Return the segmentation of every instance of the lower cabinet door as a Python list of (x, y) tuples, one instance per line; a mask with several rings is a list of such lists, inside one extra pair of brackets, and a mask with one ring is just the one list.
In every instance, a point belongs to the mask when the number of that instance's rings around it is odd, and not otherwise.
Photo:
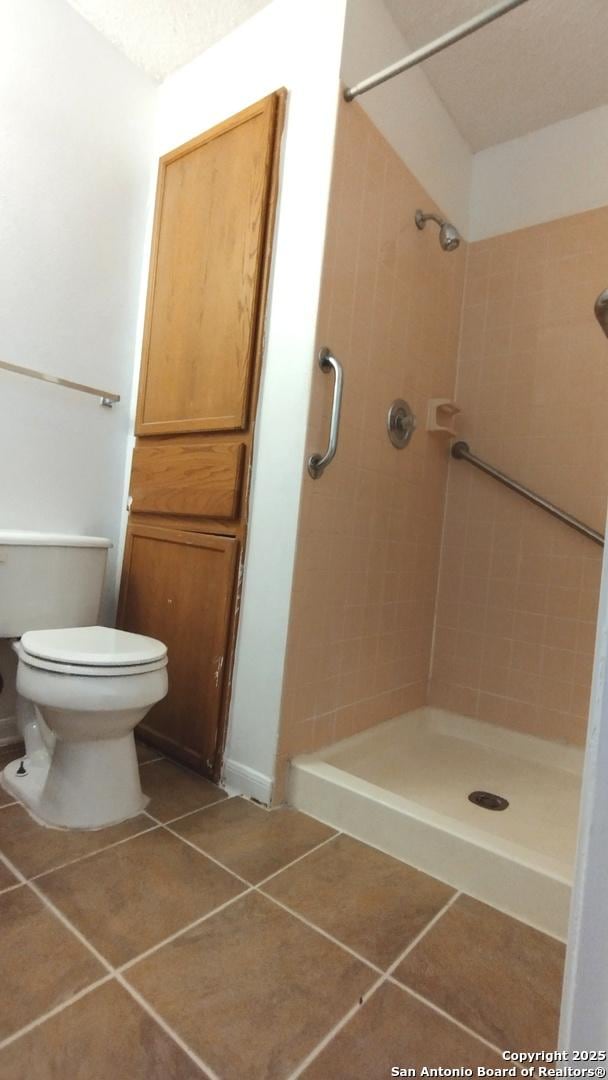
[(238, 541), (234, 538), (131, 524), (127, 534), (119, 607), (118, 624), (123, 629), (157, 638), (168, 646), (169, 695), (150, 710), (140, 727), (146, 740), (210, 776), (215, 775), (219, 749), (218, 742), (224, 691), (237, 564)]

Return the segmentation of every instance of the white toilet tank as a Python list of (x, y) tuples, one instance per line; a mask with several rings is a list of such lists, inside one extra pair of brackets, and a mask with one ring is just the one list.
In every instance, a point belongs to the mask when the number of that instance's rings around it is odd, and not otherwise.
[(16, 638), (30, 630), (95, 625), (98, 620), (108, 549), (113, 545), (108, 538), (36, 532), (0, 530), (0, 638)]

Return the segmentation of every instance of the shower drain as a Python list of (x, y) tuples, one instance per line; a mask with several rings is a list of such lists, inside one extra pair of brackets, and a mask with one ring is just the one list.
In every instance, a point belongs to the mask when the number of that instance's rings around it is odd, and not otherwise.
[(469, 801), (482, 808), (494, 811), (501, 811), (506, 809), (509, 805), (509, 801), (503, 797), (490, 792), (482, 791), (472, 791), (468, 797)]

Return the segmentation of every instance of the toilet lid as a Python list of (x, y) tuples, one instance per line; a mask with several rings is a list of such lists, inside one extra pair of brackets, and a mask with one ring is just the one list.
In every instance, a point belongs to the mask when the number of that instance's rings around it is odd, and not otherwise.
[(158, 640), (120, 630), (97, 626), (28, 631), (21, 637), (21, 646), (27, 655), (63, 664), (113, 668), (154, 663), (165, 658), (167, 654), (166, 646)]

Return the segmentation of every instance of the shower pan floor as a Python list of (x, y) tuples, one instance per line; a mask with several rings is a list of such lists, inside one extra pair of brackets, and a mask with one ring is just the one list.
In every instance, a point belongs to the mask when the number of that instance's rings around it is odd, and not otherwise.
[[(299, 808), (547, 932), (565, 939), (574, 860), (583, 755), (580, 749), (524, 735), (427, 706), (391, 720), (316, 753), (295, 758), (290, 769), (289, 802)], [(469, 801), (469, 793), (480, 790), (504, 797), (510, 803), (505, 811), (488, 810)]]

